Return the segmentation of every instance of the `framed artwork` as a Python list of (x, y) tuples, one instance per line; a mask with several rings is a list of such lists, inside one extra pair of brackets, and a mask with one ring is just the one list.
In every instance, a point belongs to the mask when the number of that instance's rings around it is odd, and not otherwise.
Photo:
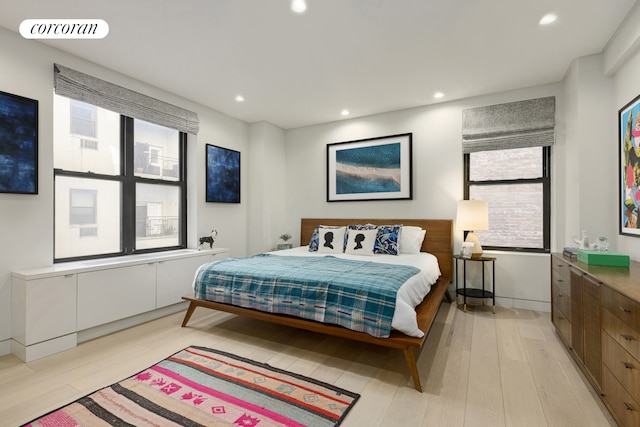
[(337, 143), (327, 144), (327, 202), (344, 201), (390, 200), (412, 199), (412, 133), (395, 135)]
[(13, 193), (38, 194), (38, 101), (0, 91), (0, 193)]
[(620, 166), (619, 181), (620, 185), (619, 192), (619, 213), (620, 225), (619, 230), (620, 234), (640, 237), (640, 225), (638, 221), (638, 215), (640, 200), (640, 95), (619, 110), (619, 162)]
[(240, 152), (233, 150), (208, 144), (206, 146), (206, 202), (233, 203), (240, 203)]

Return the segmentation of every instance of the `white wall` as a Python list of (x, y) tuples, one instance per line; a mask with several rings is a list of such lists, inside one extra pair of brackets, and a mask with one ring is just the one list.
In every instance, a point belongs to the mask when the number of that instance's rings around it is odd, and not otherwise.
[[(556, 95), (557, 146), (564, 146), (564, 91), (561, 83), (421, 107), (290, 130), (286, 134), (287, 162), (287, 218), (292, 227), (298, 226), (301, 217), (431, 218), (455, 218), (457, 201), (463, 198), (463, 160), (461, 144), (462, 109), (539, 97)], [(326, 144), (403, 133), (413, 132), (413, 201), (326, 202)], [(549, 310), (549, 255), (533, 254), (497, 253), (498, 259), (496, 265), (496, 288), (501, 304), (516, 307)], [(553, 164), (563, 165), (566, 160), (561, 150), (558, 155), (553, 155)], [(463, 232), (456, 232), (454, 251), (459, 250)], [(295, 230), (294, 241), (299, 241), (299, 230)], [(479, 272), (471, 276), (476, 281)], [(564, 215), (561, 210), (554, 215)]]
[[(53, 255), (53, 63), (57, 62), (128, 88), (196, 112), (200, 120), (200, 131), (197, 137), (190, 135), (188, 145), (188, 179), (189, 191), (188, 204), (189, 225), (188, 247), (197, 247), (197, 236), (209, 235), (212, 224), (221, 231), (216, 246), (229, 247), (232, 255), (246, 254), (246, 243), (247, 199), (245, 195), (240, 205), (227, 205), (206, 203), (204, 186), (205, 178), (205, 143), (213, 143), (246, 153), (248, 146), (248, 124), (112, 71), (74, 57), (33, 40), (25, 40), (17, 34), (0, 27), (0, 90), (39, 100), (39, 171), (38, 195), (0, 194), (0, 233), (2, 244), (0, 248), (0, 354), (8, 354), (11, 334), (11, 271), (52, 265)], [(242, 177), (246, 179), (246, 170)]]

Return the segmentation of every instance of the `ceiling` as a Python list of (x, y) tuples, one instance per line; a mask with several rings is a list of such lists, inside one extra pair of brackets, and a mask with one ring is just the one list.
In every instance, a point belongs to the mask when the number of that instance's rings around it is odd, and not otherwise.
[[(307, 0), (308, 9), (303, 15), (291, 12), (289, 0), (0, 0), (0, 25), (17, 33), (23, 19), (44, 18), (104, 19), (109, 25), (109, 35), (102, 40), (41, 40), (57, 48), (247, 122), (267, 121), (285, 129), (340, 120), (342, 109), (350, 110), (350, 118), (561, 81), (574, 58), (601, 52), (637, 0)], [(556, 22), (543, 28), (537, 24), (541, 17), (551, 11), (559, 17)], [(445, 94), (440, 100), (432, 97), (437, 90)], [(234, 100), (241, 93), (245, 102)]]

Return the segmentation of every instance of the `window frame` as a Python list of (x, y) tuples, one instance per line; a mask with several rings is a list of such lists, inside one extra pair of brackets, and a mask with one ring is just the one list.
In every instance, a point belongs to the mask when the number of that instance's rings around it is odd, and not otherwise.
[[(55, 252), (55, 242), (56, 234), (54, 229), (54, 263), (69, 262), (82, 260), (108, 258), (118, 256), (169, 251), (187, 248), (187, 133), (179, 131), (178, 163), (180, 172), (177, 180), (165, 180), (139, 176), (135, 175), (134, 160), (134, 149), (135, 145), (134, 132), (134, 118), (120, 114), (120, 175), (111, 175), (92, 172), (80, 172), (54, 168), (54, 190), (56, 177), (70, 177), (119, 182), (121, 187), (121, 211), (120, 250), (116, 252), (58, 258)], [(179, 217), (180, 221), (178, 244), (174, 246), (161, 247), (144, 249), (135, 249), (136, 235), (136, 187), (137, 183), (178, 187), (180, 195), (179, 203), (180, 207)], [(54, 208), (54, 227), (56, 214)]]
[[(550, 225), (551, 217), (551, 146), (542, 146), (542, 177), (536, 178), (516, 179), (494, 180), (482, 180), (474, 181), (470, 180), (470, 157), (471, 153), (463, 153), (464, 188), (463, 192), (465, 201), (469, 199), (470, 187), (475, 186), (518, 185), (525, 184), (542, 184), (543, 200), (543, 248), (537, 248), (510, 246), (495, 246), (483, 245), (483, 249), (488, 250), (492, 250), (529, 253), (551, 253)], [(464, 231), (464, 238), (466, 238), (468, 231)], [(509, 149), (499, 150), (504, 151)]]

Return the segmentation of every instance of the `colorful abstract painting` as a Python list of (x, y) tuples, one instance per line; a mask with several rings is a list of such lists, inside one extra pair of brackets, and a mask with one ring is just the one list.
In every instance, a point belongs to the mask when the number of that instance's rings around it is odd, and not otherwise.
[(619, 111), (620, 159), (620, 234), (640, 236), (640, 226), (638, 222), (638, 217), (640, 201), (640, 95)]

